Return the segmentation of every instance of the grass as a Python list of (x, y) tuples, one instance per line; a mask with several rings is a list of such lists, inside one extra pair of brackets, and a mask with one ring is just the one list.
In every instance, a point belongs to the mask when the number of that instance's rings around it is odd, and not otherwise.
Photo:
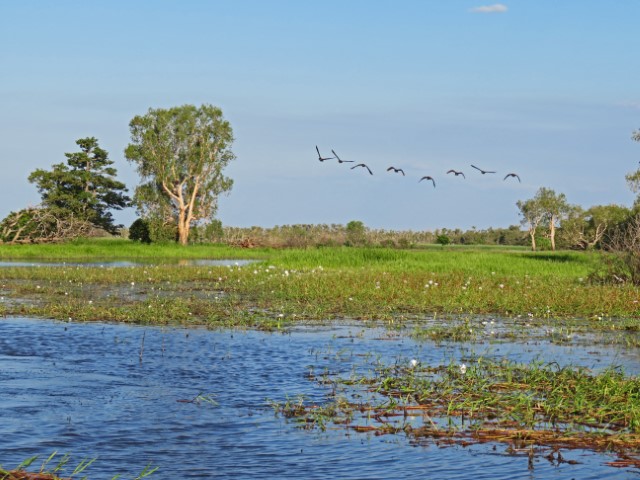
[[(27, 315), (79, 320), (109, 320), (153, 324), (177, 323), (216, 326), (250, 326), (262, 328), (278, 328), (294, 322), (347, 318), (382, 321), (394, 324), (437, 316), (470, 316), (492, 314), (522, 320), (522, 324), (560, 319), (587, 319), (594, 328), (606, 330), (640, 330), (640, 294), (634, 286), (589, 285), (584, 279), (598, 264), (598, 255), (572, 252), (536, 253), (510, 249), (409, 249), (329, 247), (302, 249), (246, 249), (215, 245), (182, 247), (174, 245), (143, 245), (123, 240), (78, 241), (67, 245), (0, 246), (0, 257), (4, 259), (95, 260), (124, 259), (143, 260), (148, 263), (133, 267), (8, 267), (0, 269), (0, 315)], [(178, 265), (175, 261), (183, 258), (235, 259), (250, 258), (257, 262), (241, 267), (197, 266)]]
[[(72, 478), (77, 478), (94, 463), (96, 459), (83, 459), (74, 467), (70, 466), (71, 455), (65, 454), (60, 456), (57, 452), (53, 452), (48, 458), (44, 460), (36, 473), (31, 467), (40, 458), (36, 455), (29, 458), (20, 463), (16, 468), (7, 471), (0, 465), (0, 480), (69, 480)], [(134, 480), (140, 480), (149, 476), (158, 470), (158, 467), (152, 467), (148, 465), (137, 475)], [(116, 480), (122, 477), (118, 474), (111, 478)], [(83, 475), (80, 480), (85, 480), (89, 477)]]
[(373, 376), (327, 377), (320, 383), (332, 385), (333, 393), (325, 405), (307, 404), (301, 396), (297, 400), (273, 405), (277, 413), (297, 421), (303, 428), (324, 430), (332, 424), (356, 431), (383, 434), (403, 433), (414, 439), (429, 439), (457, 444), (500, 442), (515, 445), (519, 448), (536, 445), (556, 448), (581, 448), (616, 451), (622, 454), (636, 451), (640, 444), (640, 379), (626, 377), (620, 369), (611, 368), (596, 374), (584, 368), (566, 367), (538, 362), (527, 364), (488, 361), (478, 357), (467, 366), (454, 364), (429, 366), (402, 364), (378, 367)]

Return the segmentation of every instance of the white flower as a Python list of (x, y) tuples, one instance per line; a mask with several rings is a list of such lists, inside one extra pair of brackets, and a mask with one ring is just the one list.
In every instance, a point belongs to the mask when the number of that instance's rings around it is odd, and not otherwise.
[(463, 363), (461, 363), (459, 369), (460, 367), (460, 371), (463, 376), (466, 372), (467, 368), (465, 364)]
[(416, 359), (412, 359), (409, 363), (410, 364), (410, 368), (414, 368), (418, 365), (418, 361)]

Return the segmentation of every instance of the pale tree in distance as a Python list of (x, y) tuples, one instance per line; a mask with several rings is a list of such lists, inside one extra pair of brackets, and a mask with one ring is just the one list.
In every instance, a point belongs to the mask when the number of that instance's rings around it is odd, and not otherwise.
[(191, 226), (200, 220), (213, 219), (218, 208), (218, 196), (230, 190), (233, 184), (232, 179), (223, 176), (223, 169), (236, 157), (231, 150), (233, 135), (230, 124), (225, 120), (219, 108), (206, 104), (199, 107), (188, 105), (166, 109), (151, 109), (144, 115), (134, 117), (129, 126), (132, 140), (125, 150), (126, 159), (136, 164), (143, 183), (136, 188), (134, 202), (141, 214), (152, 215), (173, 221), (177, 228), (178, 240), (183, 246), (187, 243)]
[(571, 207), (567, 201), (564, 193), (558, 194), (553, 190), (543, 187), (541, 187), (536, 194), (535, 198), (539, 203), (541, 208), (545, 213), (544, 221), (549, 226), (549, 236), (552, 250), (556, 250), (555, 243), (555, 237), (556, 229), (563, 218), (564, 220), (571, 210)]
[(536, 242), (535, 237), (537, 229), (540, 224), (545, 217), (545, 213), (538, 201), (535, 198), (524, 201), (518, 201), (516, 204), (520, 211), (522, 218), (521, 223), (528, 228), (528, 232), (531, 240), (532, 251), (536, 251)]
[[(636, 194), (640, 192), (640, 169), (633, 172), (626, 175), (627, 183), (632, 192)], [(633, 132), (632, 136), (632, 140), (640, 142), (640, 130), (638, 130)], [(635, 200), (634, 208), (638, 209), (640, 202), (640, 197)]]

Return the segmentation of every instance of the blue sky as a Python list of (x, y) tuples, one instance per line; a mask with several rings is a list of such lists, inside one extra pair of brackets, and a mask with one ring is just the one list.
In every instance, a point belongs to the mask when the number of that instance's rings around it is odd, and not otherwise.
[[(296, 0), (174, 1), (0, 1), (0, 216), (40, 201), (38, 192), (26, 179), (31, 171), (65, 161), (64, 153), (77, 151), (76, 139), (94, 135), (115, 163), (120, 178), (132, 191), (139, 179), (122, 153), (130, 139), (128, 121), (152, 108), (209, 103), (220, 107), (234, 128), (236, 161), (225, 172), (236, 181), (230, 195), (221, 198), (218, 216), (226, 226), (269, 226), (299, 223), (345, 223), (358, 219), (371, 228), (426, 230), (439, 228), (504, 227), (520, 222), (515, 201), (529, 199), (543, 186), (565, 194), (570, 202), (584, 206), (613, 203), (631, 205), (634, 198), (623, 177), (638, 167), (640, 144), (631, 140), (631, 133), (640, 128), (640, 64), (635, 60), (640, 47), (640, 2), (629, 0), (612, 2), (585, 0), (488, 2), (455, 0), (350, 0), (309, 2)], [(375, 175), (333, 161), (317, 162), (315, 144), (327, 155), (333, 148), (341, 157), (370, 165)], [(115, 213), (116, 221), (129, 225), (136, 217), (134, 209)], [(404, 168), (407, 177), (385, 171), (389, 165)], [(484, 176), (473, 170), (471, 164), (499, 173)], [(464, 171), (466, 179), (444, 174), (451, 168)], [(434, 176), (437, 186), (417, 181), (424, 175)], [(502, 179), (508, 172), (517, 172), (523, 180)]]

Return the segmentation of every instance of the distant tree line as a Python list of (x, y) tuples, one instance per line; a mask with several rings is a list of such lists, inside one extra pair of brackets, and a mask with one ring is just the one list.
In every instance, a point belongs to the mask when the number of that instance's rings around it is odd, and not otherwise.
[[(126, 186), (116, 179), (117, 172), (105, 151), (93, 136), (76, 140), (79, 152), (65, 153), (66, 163), (54, 164), (50, 170), (36, 169), (27, 179), (35, 185), (41, 196), (41, 204), (10, 213), (0, 223), (0, 243), (51, 242), (99, 234), (107, 235), (124, 232), (133, 240), (146, 243), (157, 242), (201, 243), (216, 242), (247, 247), (258, 246), (291, 247), (334, 245), (360, 246), (365, 245), (407, 248), (433, 243), (443, 245), (530, 245), (533, 251), (558, 248), (615, 250), (635, 248), (634, 232), (640, 234), (640, 195), (631, 207), (619, 205), (597, 205), (586, 208), (570, 204), (564, 194), (545, 187), (540, 188), (533, 198), (516, 202), (522, 223), (504, 228), (439, 229), (434, 231), (397, 231), (367, 228), (361, 221), (354, 220), (345, 225), (287, 225), (270, 228), (254, 227), (246, 228), (224, 227), (216, 217), (219, 195), (229, 192), (234, 182), (223, 174), (223, 169), (236, 157), (231, 150), (233, 139), (231, 127), (218, 107), (185, 105), (168, 109), (151, 109), (144, 115), (134, 117), (130, 124), (131, 142), (125, 150), (125, 157), (136, 166), (141, 179), (131, 199), (128, 195)], [(134, 206), (140, 217), (127, 229), (114, 223), (112, 211)], [(632, 192), (640, 194), (640, 169), (625, 176)], [(632, 134), (633, 141), (640, 141), (639, 129)], [(640, 250), (638, 256), (638, 278), (640, 278)]]

